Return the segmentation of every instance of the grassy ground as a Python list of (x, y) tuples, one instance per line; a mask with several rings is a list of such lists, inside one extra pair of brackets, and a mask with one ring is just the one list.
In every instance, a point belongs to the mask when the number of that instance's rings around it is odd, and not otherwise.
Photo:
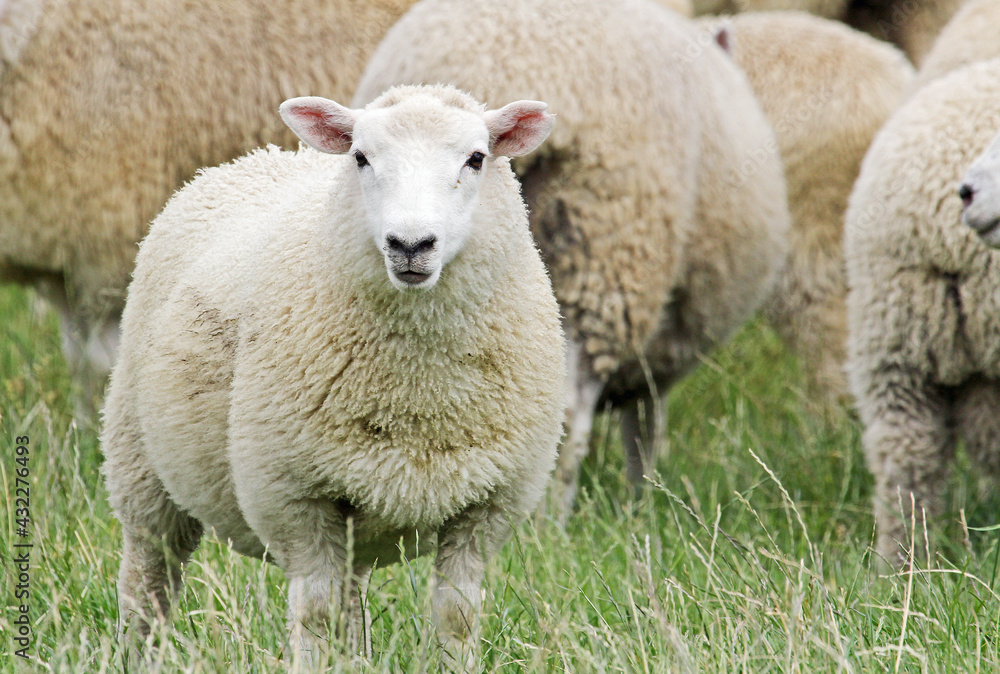
[[(526, 524), (489, 568), (484, 605), (483, 654), (487, 671), (650, 672), (997, 671), (1000, 667), (1000, 590), (997, 531), (982, 531), (1000, 519), (1000, 502), (957, 471), (950, 488), (953, 513), (963, 507), (971, 532), (955, 524), (930, 559), (909, 573), (880, 574), (872, 561), (871, 481), (864, 468), (857, 423), (846, 417), (826, 425), (809, 414), (798, 387), (802, 378), (770, 330), (753, 324), (672, 393), (668, 401), (669, 451), (660, 461), (658, 482), (636, 501), (624, 481), (614, 419), (603, 418), (595, 433), (595, 450), (585, 466), (583, 498), (567, 529)], [(0, 671), (104, 672), (124, 670), (115, 639), (119, 526), (110, 514), (98, 469), (101, 460), (94, 428), (74, 425), (67, 403), (70, 385), (53, 320), (35, 315), (25, 292), (0, 287), (0, 532)], [(283, 671), (284, 582), (281, 570), (235, 555), (218, 541), (206, 540), (188, 567), (183, 595), (160, 652), (165, 671)], [(429, 560), (422, 558), (376, 571), (370, 592), (375, 656), (361, 670), (405, 672), (437, 669), (439, 657), (428, 615)], [(30, 663), (15, 657), (17, 567), (11, 562), (14, 544), (30, 541)], [(15, 436), (30, 436), (30, 538), (17, 537), (15, 517)], [(351, 658), (334, 656), (334, 670), (352, 670)]]

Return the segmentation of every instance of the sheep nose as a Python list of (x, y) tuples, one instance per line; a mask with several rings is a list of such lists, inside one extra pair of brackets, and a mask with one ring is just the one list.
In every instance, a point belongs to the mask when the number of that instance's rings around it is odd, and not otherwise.
[(973, 202), (975, 190), (966, 183), (963, 183), (959, 189), (959, 195), (965, 207), (968, 207)]
[(435, 246), (437, 238), (432, 235), (414, 242), (404, 241), (395, 236), (389, 235), (386, 240), (389, 251), (395, 254), (405, 256), (407, 260), (411, 260), (417, 255), (428, 252)]

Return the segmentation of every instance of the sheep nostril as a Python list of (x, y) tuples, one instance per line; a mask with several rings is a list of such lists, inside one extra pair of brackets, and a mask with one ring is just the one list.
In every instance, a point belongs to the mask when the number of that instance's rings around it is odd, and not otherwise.
[(413, 249), (413, 254), (426, 253), (433, 249), (436, 243), (436, 236), (430, 236), (414, 244)]
[(403, 255), (406, 255), (407, 247), (401, 240), (393, 236), (387, 236), (386, 242), (388, 249), (392, 252)]
[(964, 206), (967, 207), (973, 202), (974, 196), (974, 189), (967, 184), (962, 184), (959, 189), (959, 195), (962, 201)]
[(430, 236), (413, 243), (406, 242), (394, 236), (389, 235), (386, 239), (387, 248), (392, 252), (410, 259), (419, 254), (426, 253), (433, 249), (437, 241), (436, 236)]

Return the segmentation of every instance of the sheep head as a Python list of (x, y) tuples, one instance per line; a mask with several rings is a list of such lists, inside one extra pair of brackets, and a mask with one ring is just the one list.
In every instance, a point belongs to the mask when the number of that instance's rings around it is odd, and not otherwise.
[[(546, 104), (535, 101), (519, 101), (486, 113), (475, 105), (454, 105), (441, 94), (442, 87), (402, 87), (413, 95), (392, 97), (392, 89), (363, 110), (353, 110), (319, 97), (294, 98), (283, 103), (279, 111), (288, 126), (309, 146), (326, 153), (353, 155), (366, 213), (365, 218), (374, 243), (383, 254), (390, 282), (398, 289), (429, 289), (437, 283), (442, 270), (463, 248), (474, 225), (480, 189), (498, 156), (519, 156), (532, 151), (549, 135), (555, 117), (545, 112)], [(449, 87), (443, 90), (461, 102), (472, 100)]]
[(975, 160), (968, 170), (959, 191), (964, 206), (963, 222), (977, 232), (984, 243), (995, 248), (1000, 248), (1000, 135), (998, 135), (982, 155)]

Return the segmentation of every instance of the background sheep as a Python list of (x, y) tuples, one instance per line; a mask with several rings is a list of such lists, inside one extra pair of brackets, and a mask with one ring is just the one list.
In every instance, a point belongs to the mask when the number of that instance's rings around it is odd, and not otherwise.
[(771, 323), (801, 357), (813, 395), (828, 408), (848, 394), (844, 372), (846, 327), (844, 302), (846, 286), (842, 247), (844, 211), (861, 162), (873, 137), (902, 99), (914, 74), (911, 66), (897, 49), (840, 24), (799, 12), (762, 12), (740, 14), (716, 24), (716, 30), (728, 29), (733, 40), (733, 59), (744, 70), (775, 131), (783, 163), (793, 225), (790, 233), (791, 251), (787, 268), (766, 307)]
[(838, 19), (879, 39), (889, 41), (900, 47), (914, 63), (920, 63), (940, 30), (962, 4), (962, 0), (693, 0), (694, 14), (717, 14), (753, 11), (799, 10), (830, 19)]
[(100, 391), (117, 349), (118, 321), (139, 238), (170, 195), (200, 167), (220, 163), (270, 141), (294, 147), (294, 137), (273, 113), (283, 99), (312, 91), (347, 100), (369, 54), (386, 28), (411, 4), (408, 0), (283, 0), (279, 2), (212, 0), (179, 6), (171, 0), (64, 0), (8, 0), (0, 13), (0, 280), (33, 285), (60, 309), (66, 354), (84, 389), (85, 403)]
[(119, 585), (121, 612), (141, 634), (149, 617), (167, 612), (181, 563), (191, 554), (204, 528), (213, 529), (241, 553), (274, 559), (289, 575), (289, 611), (294, 649), (314, 650), (327, 629), (328, 606), (344, 604), (348, 641), (368, 647), (360, 598), (374, 563), (395, 558), (400, 540), (438, 540), (434, 616), (448, 653), (469, 665), (477, 635), (480, 586), (485, 564), (538, 501), (551, 471), (561, 430), (565, 378), (564, 345), (551, 285), (530, 236), (524, 204), (505, 156), (529, 152), (548, 135), (553, 119), (539, 102), (521, 101), (490, 112), (453, 88), (408, 88), (390, 91), (361, 112), (318, 98), (294, 99), (282, 104), (282, 116), (312, 148), (349, 157), (261, 150), (228, 166), (207, 170), (172, 199), (143, 242), (123, 319), (122, 353), (110, 383), (102, 441), (108, 490), (125, 535)]
[(941, 32), (923, 62), (914, 85), (914, 90), (918, 89), (933, 80), (961, 66), (985, 59), (1000, 57), (1000, 37), (996, 28), (1000, 23), (1000, 0), (970, 0), (963, 5)]
[(964, 206), (963, 215), (963, 222), (977, 232), (981, 239), (988, 245), (995, 248), (1000, 246), (1000, 194), (1000, 135), (999, 133), (984, 153), (977, 158), (965, 175), (960, 191)]
[[(488, 102), (525, 97), (547, 100), (560, 114), (560, 124), (540, 154), (514, 167), (522, 177), (533, 232), (552, 275), (570, 341), (570, 388), (568, 434), (556, 471), (557, 501), (563, 514), (574, 499), (579, 463), (587, 452), (594, 412), (603, 401), (624, 410), (622, 430), (629, 478), (637, 483), (652, 468), (662, 429), (659, 395), (698, 362), (698, 356), (728, 336), (757, 308), (772, 286), (787, 254), (787, 202), (773, 134), (744, 76), (714, 43), (700, 47), (695, 24), (644, 0), (598, 1), (519, 0), (501, 5), (461, 0), (427, 0), (417, 5), (386, 34), (359, 83), (355, 104), (365, 103), (389, 85), (439, 81), (451, 83)], [(475, 50), (441, 50), (438, 45), (457, 43), (475, 37)]]
[(925, 508), (930, 524), (939, 521), (943, 481), (958, 438), (962, 438), (969, 455), (981, 468), (994, 472), (1000, 467), (1000, 427), (997, 412), (1000, 407), (1000, 352), (997, 287), (1000, 282), (1000, 259), (960, 222), (962, 204), (957, 189), (967, 166), (984, 149), (1000, 124), (1000, 59), (961, 68), (926, 85), (895, 113), (871, 145), (851, 198), (846, 220), (845, 245), (848, 275), (848, 376), (866, 429), (863, 437), (868, 464), (875, 477), (875, 511), (878, 527), (877, 553), (898, 563), (910, 543), (906, 527), (912, 494), (920, 519)]
[(850, 25), (881, 39), (890, 41), (900, 47), (915, 65), (921, 65), (939, 33), (953, 15), (963, 4), (964, 0), (852, 0), (848, 6), (844, 19)]

